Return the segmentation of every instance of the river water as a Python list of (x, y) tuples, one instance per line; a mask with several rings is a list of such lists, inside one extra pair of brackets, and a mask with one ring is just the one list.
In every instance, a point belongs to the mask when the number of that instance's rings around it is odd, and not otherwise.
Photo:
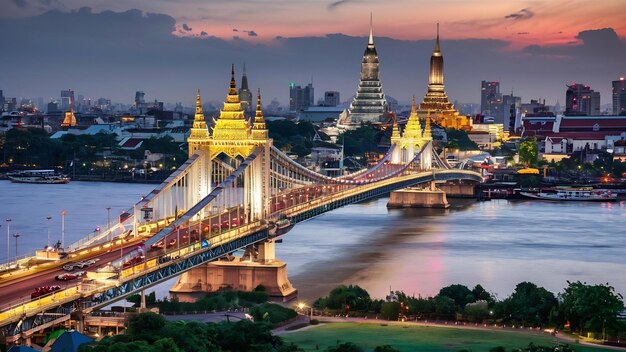
[[(581, 280), (590, 283), (611, 283), (621, 294), (626, 294), (626, 201), (615, 203), (564, 203), (498, 200), (483, 202), (468, 200), (451, 200), (452, 206), (448, 210), (422, 209), (388, 210), (386, 197), (338, 209), (298, 225), (283, 238), (285, 242), (277, 245), (277, 257), (287, 263), (289, 277), (303, 299), (311, 301), (341, 283), (362, 285), (375, 297), (384, 297), (390, 289), (423, 296), (436, 294), (441, 287), (456, 283), (472, 286), (478, 283), (501, 298), (508, 296), (520, 281), (531, 281), (556, 293), (562, 291), (569, 281)], [(5, 262), (7, 218), (11, 218), (10, 233), (19, 233), (18, 254), (31, 252), (47, 244), (48, 221), (52, 244), (61, 238), (61, 211), (65, 209), (65, 243), (71, 243), (97, 227), (106, 225), (109, 206), (112, 219), (153, 189), (155, 185), (78, 182), (61, 185), (16, 184), (0, 180), (0, 261)], [(159, 296), (166, 295), (169, 285), (162, 285), (156, 289)], [(10, 256), (15, 256), (15, 239), (11, 237)]]

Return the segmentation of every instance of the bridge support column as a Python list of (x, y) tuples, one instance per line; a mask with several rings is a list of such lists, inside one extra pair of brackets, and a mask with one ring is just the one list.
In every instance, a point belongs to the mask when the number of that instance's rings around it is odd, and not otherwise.
[(447, 196), (457, 198), (474, 198), (475, 194), (475, 182), (467, 181), (457, 181), (453, 182), (448, 182), (444, 184), (439, 185), (439, 188), (447, 194)]
[(446, 193), (440, 189), (437, 188), (435, 181), (432, 181), (429, 188), (409, 188), (391, 192), (387, 207), (390, 208), (448, 208), (449, 204), (446, 197)]
[(208, 292), (214, 292), (227, 289), (231, 289), (243, 291), (253, 291), (261, 284), (271, 298), (287, 301), (297, 297), (297, 291), (290, 282), (287, 275), (286, 263), (275, 258), (275, 244), (273, 240), (270, 240), (247, 247), (246, 254), (241, 258), (233, 258), (229, 260), (220, 260), (206, 264), (182, 274), (175, 285), (170, 290), (170, 296), (184, 302), (192, 302), (203, 297)]
[(141, 298), (140, 305), (140, 309), (145, 309), (146, 307), (146, 302), (145, 291), (143, 288), (141, 291)]

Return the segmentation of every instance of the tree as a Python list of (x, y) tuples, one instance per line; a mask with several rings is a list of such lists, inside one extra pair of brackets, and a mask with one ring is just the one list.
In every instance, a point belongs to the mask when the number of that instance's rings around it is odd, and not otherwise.
[(381, 346), (377, 346), (374, 350), (374, 352), (400, 352), (399, 350), (389, 345), (383, 345)]
[(476, 299), (471, 291), (466, 286), (458, 284), (455, 284), (448, 286), (441, 289), (438, 295), (441, 296), (445, 296), (453, 299), (458, 310), (462, 310), (467, 303), (471, 303), (476, 301)]
[(524, 325), (540, 325), (545, 326), (549, 324), (552, 311), (558, 307), (558, 302), (554, 294), (541, 287), (529, 282), (522, 282), (517, 285), (512, 295), (503, 301), (501, 307), (498, 311), (499, 315), (507, 316), (507, 320)]
[(357, 285), (350, 285), (348, 286), (342, 285), (332, 289), (327, 297), (316, 301), (316, 307), (323, 309), (325, 308), (341, 310), (349, 306), (349, 310), (358, 311), (365, 311), (369, 309), (372, 301), (368, 292)]
[(570, 322), (571, 329), (582, 334), (583, 331), (598, 332), (606, 332), (606, 329), (611, 329), (617, 327), (617, 314), (624, 309), (623, 298), (621, 294), (616, 294), (614, 287), (602, 284), (598, 285), (588, 285), (579, 281), (573, 282), (568, 282), (568, 286), (562, 295), (562, 303), (561, 307), (564, 319)]
[(519, 151), (519, 155), (520, 161), (524, 163), (525, 166), (533, 166), (537, 164), (538, 158), (538, 147), (536, 138), (533, 137), (525, 140), (520, 143)]
[(400, 303), (398, 302), (385, 302), (382, 304), (381, 311), (381, 316), (383, 319), (390, 320), (398, 320), (401, 308)]
[(139, 314), (130, 321), (129, 325), (128, 334), (139, 340), (144, 340), (150, 343), (153, 343), (161, 337), (164, 328), (166, 324), (166, 321), (164, 317), (155, 313), (150, 312)]

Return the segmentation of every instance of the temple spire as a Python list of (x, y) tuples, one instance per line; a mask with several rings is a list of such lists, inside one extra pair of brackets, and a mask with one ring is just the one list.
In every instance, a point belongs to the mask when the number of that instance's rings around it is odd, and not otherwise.
[(439, 32), (439, 22), (437, 22), (436, 39), (435, 50), (433, 51), (438, 52), (442, 51), (440, 49)]
[(370, 29), (369, 36), (368, 45), (374, 45), (373, 36), (373, 30), (372, 17), (372, 13), (370, 13)]
[(256, 140), (263, 140), (268, 138), (268, 133), (264, 119), (262, 111), (261, 96), (260, 89), (259, 87), (257, 94), (257, 103), (255, 116), (254, 120), (254, 124), (252, 130), (252, 138)]
[(429, 109), (426, 119), (425, 117), (425, 125), (423, 134), (423, 138), (426, 139), (432, 139), (431, 124), (431, 119), (430, 115), (431, 113)]
[(196, 103), (196, 107), (195, 112), (194, 121), (204, 121), (204, 115), (203, 115), (201, 99), (200, 93), (200, 89), (198, 89), (197, 92)]
[(233, 88), (235, 91), (234, 95), (235, 94), (237, 94), (236, 89), (236, 85), (234, 69), (234, 64), (231, 64), (231, 74), (230, 87), (231, 91)]
[(417, 110), (416, 102), (415, 97), (415, 95), (413, 95), (412, 99), (412, 103), (411, 114), (416, 114)]

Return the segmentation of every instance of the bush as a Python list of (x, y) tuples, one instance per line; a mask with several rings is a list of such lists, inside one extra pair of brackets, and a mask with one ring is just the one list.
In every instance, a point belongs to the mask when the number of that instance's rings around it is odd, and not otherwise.
[(277, 304), (269, 303), (264, 303), (264, 304), (254, 307), (250, 309), (250, 314), (254, 317), (255, 321), (268, 321), (273, 324), (280, 323), (296, 317), (297, 313), (292, 309), (286, 308)]
[(311, 319), (310, 321), (310, 325), (317, 325), (319, 324), (319, 320), (317, 319)]

